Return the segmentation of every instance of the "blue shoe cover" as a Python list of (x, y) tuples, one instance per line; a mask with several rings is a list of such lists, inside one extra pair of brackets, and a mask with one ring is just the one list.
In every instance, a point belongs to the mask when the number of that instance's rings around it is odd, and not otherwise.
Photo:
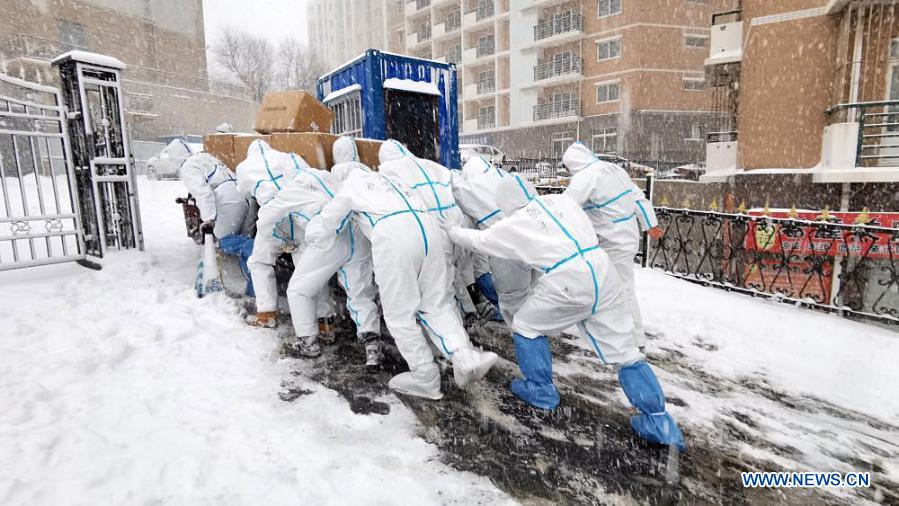
[(518, 398), (531, 405), (542, 409), (553, 410), (559, 405), (560, 398), (552, 380), (552, 359), (549, 342), (546, 336), (542, 336), (532, 339), (527, 338), (516, 333), (513, 337), (519, 367), (525, 378), (513, 380), (511, 384), (511, 390)]
[(499, 305), (497, 293), (492, 278), (492, 274), (488, 272), (481, 275), (476, 281), (477, 286), (481, 293), (486, 298), (495, 306)]
[(666, 410), (663, 392), (653, 371), (645, 361), (640, 362), (623, 367), (619, 371), (619, 381), (622, 388), (631, 404), (641, 412), (631, 418), (631, 424), (634, 431), (641, 437), (655, 443), (666, 445), (674, 445), (681, 451), (686, 450), (683, 436), (676, 423)]

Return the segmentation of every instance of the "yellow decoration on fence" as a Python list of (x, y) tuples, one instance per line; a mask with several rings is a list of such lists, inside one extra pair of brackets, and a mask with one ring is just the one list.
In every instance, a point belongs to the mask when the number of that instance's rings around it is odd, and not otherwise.
[(716, 197), (715, 199), (714, 197), (709, 206), (710, 210), (714, 212), (718, 212), (719, 208)]
[(745, 214), (747, 209), (746, 206), (745, 200), (741, 200), (737, 210), (739, 214)]
[(793, 204), (788, 214), (789, 217), (794, 219), (798, 217), (799, 215), (798, 211), (795, 205), (796, 204)]
[(829, 206), (825, 206), (821, 213), (817, 218), (817, 220), (822, 221), (829, 221), (831, 217)]
[(763, 215), (768, 216), (770, 213), (769, 199), (768, 201), (767, 197), (765, 203), (763, 210)]
[(868, 207), (864, 207), (861, 213), (855, 218), (854, 223), (856, 224), (865, 225), (871, 222), (872, 220), (869, 213), (870, 212)]
[(685, 209), (689, 209), (690, 205), (690, 201), (689, 197), (685, 197), (682, 203), (682, 208)]
[(667, 196), (668, 195), (663, 195), (661, 199), (660, 204), (663, 207), (669, 207), (669, 200)]

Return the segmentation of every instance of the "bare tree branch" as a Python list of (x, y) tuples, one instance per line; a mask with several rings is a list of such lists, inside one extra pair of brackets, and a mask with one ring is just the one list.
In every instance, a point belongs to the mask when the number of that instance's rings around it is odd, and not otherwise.
[(269, 40), (251, 34), (233, 27), (227, 27), (220, 32), (218, 37), (211, 47), (212, 53), (217, 64), (250, 90), (257, 102), (261, 101), (265, 93), (271, 89), (275, 81), (276, 63), (273, 46)]

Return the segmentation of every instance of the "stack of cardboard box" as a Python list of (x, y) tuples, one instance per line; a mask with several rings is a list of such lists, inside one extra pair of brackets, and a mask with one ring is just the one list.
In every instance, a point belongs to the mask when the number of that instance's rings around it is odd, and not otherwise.
[[(311, 166), (329, 170), (333, 164), (332, 147), (337, 136), (329, 134), (333, 117), (332, 111), (306, 92), (300, 91), (270, 92), (265, 96), (254, 126), (257, 134), (212, 134), (204, 137), (204, 150), (220, 159), (232, 170), (236, 170), (237, 165), (246, 158), (249, 146), (255, 139), (263, 139), (278, 151), (295, 153), (303, 157)], [(378, 164), (378, 151), (382, 141), (363, 139), (357, 139), (357, 147), (362, 162), (374, 169)]]

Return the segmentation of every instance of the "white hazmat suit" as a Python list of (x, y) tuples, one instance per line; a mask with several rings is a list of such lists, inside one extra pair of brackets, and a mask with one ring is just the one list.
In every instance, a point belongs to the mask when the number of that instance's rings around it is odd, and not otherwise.
[(182, 140), (175, 140), (162, 151), (171, 159), (181, 161), (179, 175), (183, 183), (195, 200), (203, 222), (215, 220), (214, 235), (220, 238), (245, 232), (245, 221), (250, 207), (247, 198), (238, 191), (236, 179), (229, 169), (220, 161), (208, 153), (191, 153), (187, 145)]
[[(413, 190), (427, 207), (428, 214), (441, 221), (446, 221), (455, 225), (462, 225), (464, 217), (455, 200), (452, 189), (451, 170), (431, 160), (421, 159), (410, 153), (406, 147), (394, 140), (389, 140), (383, 143), (379, 151), (379, 172), (401, 182)], [(476, 310), (466, 288), (475, 282), (470, 256), (465, 252), (447, 243), (448, 262), (451, 269), (450, 285), (464, 313), (472, 313)]]
[[(278, 195), (295, 178), (311, 167), (299, 156), (273, 150), (264, 140), (256, 140), (249, 146), (247, 158), (237, 166), (237, 186), (244, 195), (255, 198), (260, 206), (256, 224), (257, 230), (252, 254), (248, 262), (256, 293), (257, 318), (260, 324), (273, 325), (275, 313), (277, 309), (277, 285), (274, 268), (277, 257), (286, 249), (292, 249), (292, 255), (295, 262), (299, 260), (300, 251), (294, 248), (276, 235), (276, 228), (294, 203), (287, 199), (275, 200)], [(323, 300), (318, 316), (333, 314), (331, 301)]]
[(512, 380), (511, 391), (530, 405), (545, 409), (556, 409), (561, 399), (553, 384), (551, 353), (547, 336), (557, 334), (576, 324), (583, 337), (603, 362), (616, 365), (620, 384), (630, 402), (641, 413), (631, 418), (632, 428), (641, 436), (655, 442), (684, 448), (683, 437), (676, 423), (666, 411), (664, 394), (652, 369), (643, 359), (633, 336), (633, 322), (628, 308), (624, 303), (620, 279), (608, 256), (599, 246), (591, 221), (578, 204), (565, 195), (538, 196), (532, 186), (517, 175), (512, 175), (502, 182), (497, 192), (497, 203), (506, 217), (484, 231), (456, 228), (449, 229), (449, 237), (458, 244), (497, 256), (516, 259), (544, 272), (531, 294), (515, 315), (512, 324), (517, 360), (524, 379)]
[[(460, 208), (474, 223), (476, 229), (485, 230), (502, 219), (503, 215), (496, 202), (496, 194), (501, 182), (510, 176), (507, 172), (494, 166), (482, 157), (478, 156), (468, 160), (462, 170), (462, 178), (454, 178), (453, 193)], [(490, 255), (488, 260), (499, 302), (499, 308), (505, 322), (512, 322), (512, 318), (529, 294), (531, 285), (539, 276), (539, 272), (532, 269), (527, 264), (511, 259)], [(482, 252), (471, 252), (478, 255)]]
[[(285, 215), (278, 227), (282, 234), (290, 233), (291, 240), (301, 244), (302, 252), (295, 262), (295, 270), (287, 290), (287, 296), (296, 333), (313, 355), (316, 349), (306, 337), (318, 335), (316, 308), (320, 306), (329, 280), (335, 273), (347, 296), (347, 309), (357, 328), (357, 337), (366, 347), (367, 365), (374, 367), (380, 364), (380, 318), (375, 299), (377, 293), (373, 280), (370, 243), (354, 222), (326, 240), (313, 242), (305, 241), (303, 236), (309, 223), (318, 215), (322, 207), (332, 199), (339, 187), (340, 181), (333, 178), (331, 173), (315, 169), (302, 169), (302, 173), (267, 206), (283, 201), (289, 204), (284, 209), (290, 213)], [(333, 151), (337, 173), (344, 171), (340, 166), (356, 164), (367, 170), (359, 161), (354, 141), (349, 137), (341, 137), (334, 144)]]
[(581, 206), (590, 218), (601, 247), (607, 252), (622, 280), (624, 294), (634, 322), (634, 336), (639, 347), (645, 345), (646, 338), (635, 290), (634, 273), (634, 259), (639, 249), (640, 229), (647, 231), (657, 226), (658, 222), (652, 205), (641, 190), (632, 181), (626, 171), (617, 165), (601, 160), (582, 143), (578, 142), (568, 148), (563, 157), (563, 162), (573, 175), (564, 194)]
[(607, 255), (599, 248), (593, 228), (581, 209), (569, 198), (563, 195), (537, 196), (533, 187), (516, 175), (509, 175), (510, 182), (501, 183), (497, 193), (497, 202), (505, 217), (484, 231), (456, 228), (449, 230), (450, 237), (456, 244), (494, 256), (519, 261), (543, 273), (511, 321), (512, 331), (527, 338), (556, 335), (577, 324), (584, 337), (601, 359), (607, 363), (631, 362), (643, 358), (633, 341), (632, 330), (633, 326), (628, 310), (623, 303), (620, 280)]
[(380, 294), (385, 320), (400, 352), (410, 367), (410, 372), (398, 375), (391, 379), (389, 386), (399, 392), (432, 399), (442, 398), (439, 370), (419, 324), (424, 327), (437, 348), (453, 362), (455, 381), (462, 387), (483, 377), (497, 359), (495, 354), (478, 352), (472, 348), (458, 313), (452, 306), (445, 252), (445, 235), (436, 221), (430, 217), (425, 206), (413, 191), (387, 176), (365, 170), (363, 166), (345, 164), (335, 169), (334, 176), (343, 180), (340, 190), (307, 229), (306, 236), (311, 242), (328, 241), (354, 222), (371, 242), (375, 278)]

